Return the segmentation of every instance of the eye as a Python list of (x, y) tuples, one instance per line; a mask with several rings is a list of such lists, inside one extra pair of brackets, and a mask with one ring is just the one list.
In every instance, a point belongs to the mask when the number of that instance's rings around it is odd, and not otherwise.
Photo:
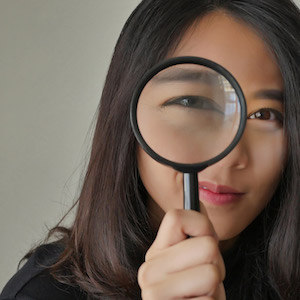
[(248, 119), (256, 119), (268, 121), (277, 121), (281, 123), (282, 125), (283, 121), (283, 114), (278, 111), (274, 109), (268, 108), (263, 108), (259, 110), (248, 115)]
[(200, 96), (183, 96), (175, 98), (168, 100), (165, 104), (164, 102), (163, 106), (167, 106), (176, 105), (188, 108), (194, 109), (205, 110), (209, 110), (216, 111), (222, 114), (224, 114), (224, 112), (222, 108), (214, 101), (206, 97)]

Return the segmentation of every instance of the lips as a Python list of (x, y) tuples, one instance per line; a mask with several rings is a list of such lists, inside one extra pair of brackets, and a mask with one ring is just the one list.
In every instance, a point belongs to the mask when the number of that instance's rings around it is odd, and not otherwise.
[(216, 205), (223, 205), (233, 203), (239, 200), (246, 193), (242, 193), (233, 188), (228, 186), (218, 185), (213, 184), (208, 182), (199, 182), (199, 194), (201, 201), (210, 203)]
[(232, 188), (227, 186), (217, 185), (207, 182), (199, 182), (199, 187), (205, 188), (206, 189), (212, 192), (221, 194), (225, 193), (241, 194), (243, 194), (238, 191)]

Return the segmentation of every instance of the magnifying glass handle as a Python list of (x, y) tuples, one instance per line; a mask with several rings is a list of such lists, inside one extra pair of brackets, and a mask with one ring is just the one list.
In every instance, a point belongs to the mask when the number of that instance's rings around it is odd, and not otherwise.
[(184, 209), (189, 210), (193, 210), (200, 211), (199, 195), (198, 178), (197, 173), (184, 173), (184, 178), (183, 182), (184, 186)]

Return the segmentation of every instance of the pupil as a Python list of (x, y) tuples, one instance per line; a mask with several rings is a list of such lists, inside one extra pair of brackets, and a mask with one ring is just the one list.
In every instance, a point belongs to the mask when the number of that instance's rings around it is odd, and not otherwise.
[(270, 119), (270, 112), (268, 111), (261, 111), (256, 113), (256, 117), (260, 119)]

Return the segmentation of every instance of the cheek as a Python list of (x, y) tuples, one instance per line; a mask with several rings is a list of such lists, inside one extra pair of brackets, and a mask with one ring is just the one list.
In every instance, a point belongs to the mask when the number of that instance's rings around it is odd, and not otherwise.
[(156, 202), (161, 209), (165, 212), (171, 209), (179, 208), (183, 208), (182, 175), (170, 167), (161, 164), (157, 162), (153, 159), (139, 146), (137, 153), (138, 167), (141, 179), (149, 195), (148, 201), (152, 201)]
[[(228, 181), (245, 192), (245, 196), (235, 205), (227, 207), (217, 207), (202, 205), (213, 224), (220, 240), (229, 240), (238, 235), (260, 214), (272, 197), (277, 188), (285, 163), (286, 151), (286, 144), (282, 130), (270, 133), (263, 133), (253, 130), (249, 128), (245, 131), (243, 145), (237, 150), (242, 152), (231, 154), (218, 163), (204, 170), (201, 175), (201, 180), (216, 178), (224, 182)], [(244, 158), (247, 157), (246, 162), (243, 169), (236, 168), (238, 160)]]
[(286, 143), (284, 137), (283, 130), (269, 134), (264, 134), (256, 135), (255, 139), (251, 148), (251, 157), (253, 168), (253, 173), (251, 177), (255, 186), (255, 192), (260, 200), (262, 205), (266, 205), (272, 197), (278, 185), (282, 171), (284, 167), (286, 160)]

